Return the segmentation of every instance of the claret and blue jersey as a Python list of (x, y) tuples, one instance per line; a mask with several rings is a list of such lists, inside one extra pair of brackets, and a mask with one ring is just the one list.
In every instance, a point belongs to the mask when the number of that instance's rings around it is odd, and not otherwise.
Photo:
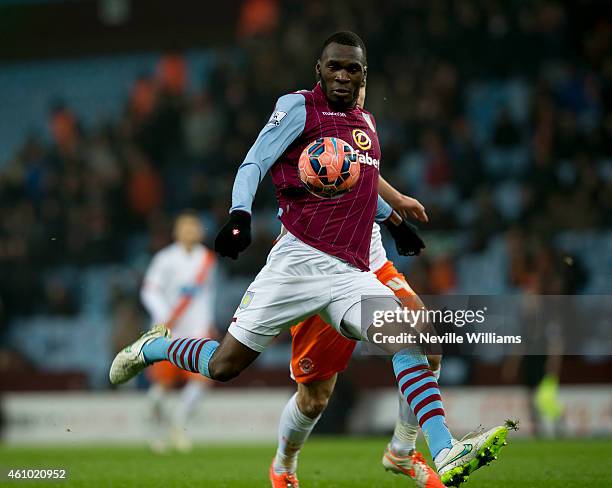
[[(357, 107), (344, 111), (335, 111), (331, 109), (321, 87), (318, 83), (313, 90), (296, 92), (280, 98), (270, 119), (249, 151), (237, 174), (232, 196), (232, 210), (250, 211), (257, 186), (267, 171), (270, 170), (279, 204), (279, 215), (284, 226), (293, 234), (305, 243), (348, 262), (363, 270), (369, 270), (369, 251), (373, 221), (387, 218), (392, 210), (378, 195), (378, 179), (381, 154), (374, 118), (370, 113)], [(298, 175), (297, 165), (301, 153), (308, 144), (321, 137), (337, 137), (347, 142), (356, 150), (361, 167), (359, 179), (351, 191), (340, 197), (332, 199), (322, 199), (306, 191)]]

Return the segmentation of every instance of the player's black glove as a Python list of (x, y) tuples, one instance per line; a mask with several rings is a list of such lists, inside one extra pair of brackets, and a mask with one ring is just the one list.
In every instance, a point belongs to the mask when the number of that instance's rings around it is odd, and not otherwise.
[(412, 256), (420, 254), (421, 250), (425, 248), (425, 244), (418, 234), (416, 226), (402, 219), (400, 223), (396, 224), (393, 223), (391, 217), (383, 222), (386, 226), (394, 240), (399, 254), (405, 256)]
[(244, 211), (238, 210), (231, 212), (229, 220), (220, 230), (215, 240), (215, 251), (222, 256), (237, 259), (239, 253), (245, 250), (251, 244), (251, 215)]

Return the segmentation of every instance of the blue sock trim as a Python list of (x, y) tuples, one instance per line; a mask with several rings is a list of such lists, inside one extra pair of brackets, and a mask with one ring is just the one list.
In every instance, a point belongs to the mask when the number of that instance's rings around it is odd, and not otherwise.
[(215, 352), (219, 346), (219, 342), (211, 340), (204, 344), (200, 353), (199, 362), (197, 366), (200, 373), (205, 376), (212, 379), (210, 375), (208, 366), (210, 360)]

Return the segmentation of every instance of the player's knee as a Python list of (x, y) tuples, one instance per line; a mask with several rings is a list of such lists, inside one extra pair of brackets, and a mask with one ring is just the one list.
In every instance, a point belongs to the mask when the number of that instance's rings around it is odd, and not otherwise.
[(427, 357), (431, 371), (436, 371), (440, 368), (442, 357), (442, 355), (428, 355)]
[(242, 369), (234, 363), (230, 361), (224, 360), (219, 360), (215, 361), (213, 357), (209, 364), (209, 372), (211, 379), (221, 382), (227, 382), (237, 377), (241, 373)]
[(309, 398), (304, 402), (300, 406), (300, 410), (303, 414), (312, 419), (316, 418), (321, 415), (327, 406), (328, 402), (328, 398), (320, 397), (314, 398)]
[(329, 395), (322, 391), (320, 392), (302, 392), (298, 393), (297, 403), (300, 410), (303, 414), (312, 419), (316, 418), (323, 413), (328, 404)]

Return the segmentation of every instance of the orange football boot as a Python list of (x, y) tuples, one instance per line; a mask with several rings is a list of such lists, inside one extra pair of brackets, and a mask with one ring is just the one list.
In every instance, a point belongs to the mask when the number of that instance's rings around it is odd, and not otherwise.
[(274, 467), (274, 460), (270, 466), (269, 473), (269, 477), (271, 484), (272, 488), (299, 488), (299, 482), (297, 478), (295, 473), (291, 473), (285, 472), (279, 474), (275, 472)]
[(412, 479), (418, 488), (445, 488), (441, 481), (435, 470), (428, 465), (421, 453), (415, 450), (408, 456), (397, 456), (391, 452), (388, 446), (383, 456), (382, 462), (385, 469), (397, 474), (402, 474)]

